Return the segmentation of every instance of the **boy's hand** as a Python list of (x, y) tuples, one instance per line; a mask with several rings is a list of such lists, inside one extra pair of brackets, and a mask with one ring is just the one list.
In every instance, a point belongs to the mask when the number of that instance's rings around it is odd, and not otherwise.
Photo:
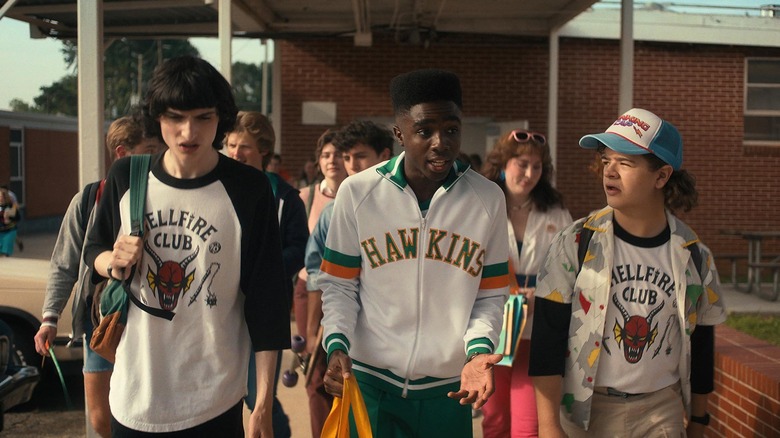
[(325, 388), (328, 393), (336, 397), (342, 397), (343, 393), (343, 382), (350, 377), (352, 365), (351, 360), (347, 354), (341, 350), (337, 350), (332, 353), (328, 364), (328, 368), (323, 379)]
[(499, 354), (479, 354), (464, 365), (461, 376), (461, 386), (459, 392), (449, 392), (448, 397), (459, 400), (461, 405), (469, 404), (473, 404), (474, 409), (480, 409), (487, 401), (494, 391), (493, 366), (499, 362), (503, 356)]

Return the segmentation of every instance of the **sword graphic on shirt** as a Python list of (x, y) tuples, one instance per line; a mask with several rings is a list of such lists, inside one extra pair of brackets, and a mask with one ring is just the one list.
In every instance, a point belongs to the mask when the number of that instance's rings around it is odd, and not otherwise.
[(220, 264), (213, 261), (205, 273), (197, 289), (191, 297), (188, 306), (191, 306), (197, 299), (207, 279), (210, 281), (207, 288), (207, 293), (206, 302), (209, 307), (213, 307), (216, 303), (216, 296), (211, 290), (211, 286), (220, 268)]

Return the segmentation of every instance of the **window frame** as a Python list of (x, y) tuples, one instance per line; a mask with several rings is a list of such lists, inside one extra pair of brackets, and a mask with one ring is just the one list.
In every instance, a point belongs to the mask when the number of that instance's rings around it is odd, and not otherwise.
[(768, 110), (764, 109), (756, 110), (749, 109), (749, 91), (754, 88), (765, 89), (775, 88), (780, 90), (780, 82), (776, 83), (751, 83), (749, 80), (751, 62), (760, 61), (770, 61), (776, 63), (780, 69), (780, 58), (774, 57), (746, 57), (744, 67), (744, 78), (743, 117), (743, 130), (742, 134), (744, 146), (761, 146), (780, 147), (780, 135), (777, 139), (771, 140), (754, 140), (745, 138), (746, 134), (744, 128), (749, 117), (770, 117), (778, 119), (778, 124), (780, 124), (780, 107), (776, 110)]

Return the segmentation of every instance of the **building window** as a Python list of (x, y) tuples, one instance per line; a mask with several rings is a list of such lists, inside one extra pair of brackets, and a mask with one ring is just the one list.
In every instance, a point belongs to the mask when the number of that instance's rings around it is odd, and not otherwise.
[(23, 130), (18, 128), (10, 128), (10, 155), (9, 159), (10, 173), (10, 190), (16, 195), (17, 201), (20, 206), (24, 206), (25, 202), (24, 185), (24, 179)]
[(747, 59), (744, 119), (744, 141), (746, 145), (757, 145), (780, 146), (780, 59), (753, 58), (755, 59)]

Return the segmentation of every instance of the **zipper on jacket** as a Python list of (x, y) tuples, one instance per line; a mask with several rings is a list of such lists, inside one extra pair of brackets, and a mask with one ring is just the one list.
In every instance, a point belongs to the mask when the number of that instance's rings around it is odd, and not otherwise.
[[(420, 240), (421, 244), (418, 248), (417, 263), (418, 261), (417, 286), (418, 293), (417, 312), (417, 317), (414, 341), (407, 365), (405, 379), (401, 397), (405, 399), (408, 395), (408, 388), (413, 361), (416, 357), (421, 321), (422, 291), (422, 278), (424, 255), (422, 251), (427, 241), (423, 241), (427, 233), (427, 219), (422, 214), (419, 208), (419, 204), (417, 204), (417, 210), (421, 224)], [(411, 194), (408, 195), (412, 197), (414, 202), (417, 203), (416, 197)]]

